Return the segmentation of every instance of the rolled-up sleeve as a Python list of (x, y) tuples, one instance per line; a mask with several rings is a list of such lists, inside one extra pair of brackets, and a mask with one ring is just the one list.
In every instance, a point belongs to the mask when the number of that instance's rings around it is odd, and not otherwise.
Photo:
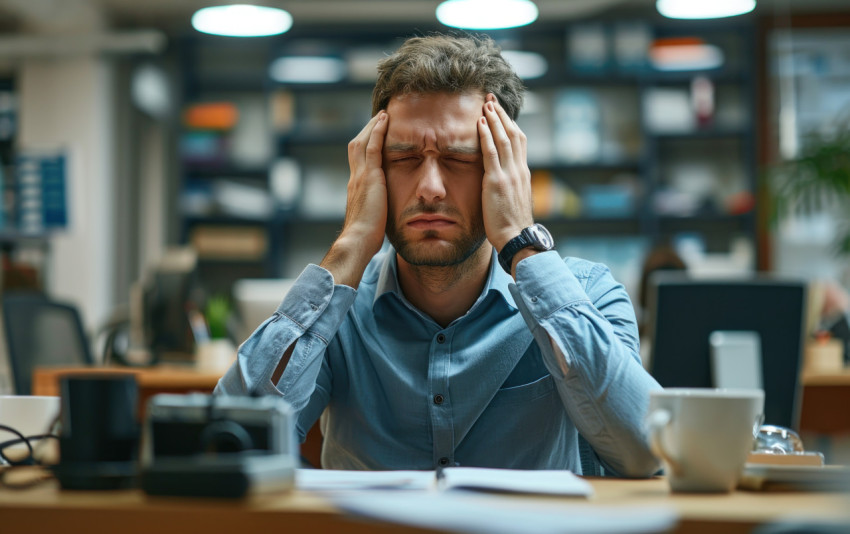
[(588, 441), (607, 469), (619, 475), (634, 477), (650, 476), (658, 470), (658, 461), (649, 451), (644, 425), (650, 391), (661, 387), (641, 366), (638, 335), (634, 311), (625, 288), (615, 281), (608, 268), (600, 264), (587, 264), (589, 268), (578, 277), (553, 250), (531, 256), (517, 264), (516, 281), (510, 288), (518, 307), (541, 349), (546, 366), (556, 380), (558, 391), (569, 416), (582, 436)]
[[(291, 288), (274, 314), (259, 326), (239, 348), (236, 361), (219, 381), (215, 389), (215, 394), (243, 395), (252, 394), (281, 396), (291, 404), (295, 411), (300, 413), (310, 401), (315, 390), (326, 404), (331, 377), (325, 354), (329, 341), (335, 335), (356, 297), (356, 290), (344, 285), (335, 285), (330, 272), (316, 265), (308, 265)], [(272, 376), (285, 352), (294, 343), (295, 345), (289, 361), (278, 383), (272, 383)]]

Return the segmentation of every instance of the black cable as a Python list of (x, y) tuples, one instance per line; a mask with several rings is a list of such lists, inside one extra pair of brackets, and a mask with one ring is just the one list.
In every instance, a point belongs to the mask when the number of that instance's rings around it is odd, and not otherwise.
[[(32, 442), (47, 439), (58, 439), (58, 436), (51, 434), (44, 434), (40, 435), (35, 435), (23, 437), (19, 435), (20, 437), (0, 443), (0, 451), (6, 447), (10, 447), (22, 443), (26, 443), (31, 450), (30, 455), (34, 456), (36, 447), (32, 447)], [(4, 460), (8, 461), (10, 460), (3, 455)]]
[[(32, 442), (50, 439), (59, 439), (55, 434), (45, 434), (26, 436), (16, 429), (9, 426), (0, 424), (0, 430), (13, 434), (17, 437), (0, 443), (0, 457), (10, 466), (4, 469), (0, 469), (0, 486), (12, 489), (27, 489), (35, 486), (53, 478), (54, 476), (50, 470), (46, 471), (44, 475), (22, 483), (14, 483), (7, 480), (7, 475), (13, 471), (19, 471), (22, 467), (29, 466), (49, 467), (44, 464), (36, 457)], [(14, 460), (5, 455), (4, 449), (24, 443), (29, 451), (24, 459)], [(52, 430), (58, 418), (51, 423), (50, 427)]]
[[(0, 458), (11, 466), (28, 465), (32, 465), (34, 461), (33, 456), (33, 448), (30, 442), (30, 439), (17, 430), (9, 426), (0, 424), (0, 431), (6, 431), (18, 437), (15, 439), (0, 443)], [(28, 450), (27, 456), (22, 460), (13, 460), (7, 457), (4, 451), (5, 448), (24, 442)]]
[(7, 477), (10, 472), (22, 470), (20, 466), (15, 467), (0, 468), (0, 486), (15, 490), (29, 489), (45, 482), (52, 480), (55, 476), (51, 470), (46, 468), (43, 475), (21, 483), (8, 482)]
[[(18, 436), (14, 439), (8, 440), (0, 443), (0, 458), (12, 466), (23, 465), (35, 465), (46, 466), (43, 462), (36, 457), (36, 451), (46, 439), (59, 439), (57, 427), (60, 421), (60, 417), (58, 414), (51, 422), (46, 433), (36, 435), (26, 436), (21, 432), (14, 428), (7, 425), (0, 424), (0, 432), (5, 431)], [(23, 443), (28, 448), (28, 454), (26, 458), (22, 460), (12, 460), (5, 455), (4, 449), (20, 444)], [(40, 442), (36, 447), (33, 447), (32, 442)]]

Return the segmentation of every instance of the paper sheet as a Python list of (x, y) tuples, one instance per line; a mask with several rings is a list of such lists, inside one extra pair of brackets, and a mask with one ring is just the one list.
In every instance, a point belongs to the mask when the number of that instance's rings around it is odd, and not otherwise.
[(296, 488), (300, 490), (317, 491), (335, 491), (373, 489), (399, 489), (422, 490), (433, 489), (435, 485), (435, 476), (434, 471), (416, 471), (412, 470), (386, 471), (357, 471), (314, 469), (297, 469), (296, 474)]
[(452, 467), (443, 470), (443, 481), (441, 485), (444, 489), (468, 489), (520, 493), (545, 494), (584, 497), (590, 497), (593, 493), (593, 488), (586, 480), (582, 479), (571, 472), (563, 470), (528, 470), (494, 469), (467, 467)]
[(374, 491), (332, 494), (331, 500), (337, 507), (354, 515), (393, 523), (465, 533), (512, 534), (519, 532), (532, 532), (539, 534), (571, 533), (598, 534), (616, 532), (624, 534), (667, 532), (674, 527), (678, 519), (675, 511), (665, 507), (633, 507), (593, 506), (583, 501), (552, 499), (542, 501), (491, 494), (479, 494), (468, 492), (381, 492), (378, 497)]

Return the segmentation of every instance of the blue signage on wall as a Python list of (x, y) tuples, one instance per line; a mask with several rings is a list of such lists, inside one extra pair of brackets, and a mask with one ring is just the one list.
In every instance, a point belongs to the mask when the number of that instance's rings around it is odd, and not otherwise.
[(20, 155), (16, 162), (16, 194), (17, 224), (22, 233), (37, 233), (49, 230), (66, 228), (68, 224), (66, 169), (66, 157), (62, 153), (46, 155)]

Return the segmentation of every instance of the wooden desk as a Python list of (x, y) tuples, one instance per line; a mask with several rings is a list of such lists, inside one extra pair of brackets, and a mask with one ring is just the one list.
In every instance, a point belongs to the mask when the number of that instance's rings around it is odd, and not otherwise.
[(819, 374), (807, 373), (802, 376), (803, 392), (799, 427), (801, 432), (824, 435), (850, 435), (850, 410), (845, 409), (850, 403), (850, 368), (846, 368), (842, 371), (825, 374)]
[(139, 404), (143, 414), (149, 398), (155, 394), (164, 393), (185, 393), (194, 391), (206, 393), (212, 392), (221, 376), (224, 374), (224, 370), (204, 370), (186, 366), (156, 366), (148, 368), (107, 367), (37, 367), (33, 372), (32, 395), (52, 395), (57, 397), (60, 393), (59, 380), (61, 376), (72, 374), (103, 374), (114, 373), (129, 374), (135, 376), (139, 392)]
[[(152, 534), (202, 532), (206, 534), (242, 532), (333, 532), (338, 533), (425, 532), (424, 530), (366, 521), (345, 516), (320, 495), (297, 491), (274, 495), (257, 496), (243, 501), (231, 501), (177, 498), (149, 497), (137, 490), (102, 492), (63, 492), (53, 482), (32, 489), (16, 491), (0, 488), (0, 520), (4, 532), (17, 533), (35, 532)], [(781, 519), (837, 520), (850, 522), (848, 495), (835, 493), (774, 493), (734, 492), (730, 494), (688, 495), (669, 494), (665, 479), (645, 480), (590, 479), (596, 493), (592, 499), (585, 501), (568, 498), (516, 497), (511, 499), (536, 499), (557, 506), (564, 504), (597, 507), (636, 506), (667, 506), (678, 512), (681, 519), (674, 532), (684, 534), (719, 532), (732, 534), (750, 532), (759, 525)]]

